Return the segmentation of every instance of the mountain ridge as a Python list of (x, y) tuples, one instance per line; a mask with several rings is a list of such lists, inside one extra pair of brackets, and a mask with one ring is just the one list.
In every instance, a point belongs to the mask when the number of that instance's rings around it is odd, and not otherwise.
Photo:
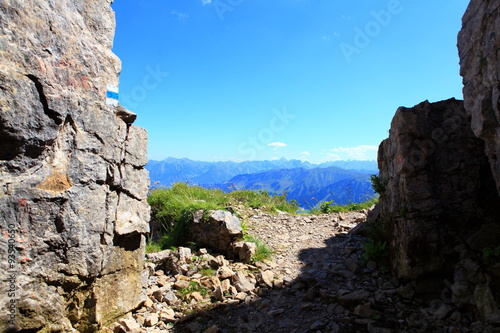
[(247, 161), (240, 162), (228, 161), (207, 162), (205, 161), (196, 161), (186, 158), (175, 158), (169, 157), (161, 161), (149, 160), (146, 168), (149, 172), (152, 183), (168, 186), (176, 182), (185, 182), (195, 185), (202, 185), (222, 183), (229, 180), (237, 175), (263, 172), (275, 169), (288, 169), (302, 167), (306, 169), (321, 168), (325, 168), (335, 166), (348, 170), (354, 170), (365, 173), (378, 173), (378, 167), (375, 161), (333, 161), (315, 164), (306, 161), (281, 159), (277, 160)]
[[(283, 159), (271, 161), (217, 162), (194, 161), (186, 158), (180, 159), (168, 158), (162, 161), (150, 161), (146, 167), (149, 171), (152, 184), (158, 185), (169, 186), (176, 182), (185, 182), (192, 185), (197, 185), (207, 188), (216, 188), (228, 192), (235, 190), (262, 190), (274, 195), (287, 194), (287, 199), (297, 201), (300, 207), (308, 209), (313, 207), (324, 201), (330, 201), (341, 205), (370, 199), (374, 194), (370, 182), (370, 175), (378, 172), (375, 161), (336, 161), (319, 164), (314, 164), (298, 160), (289, 160)], [(358, 170), (346, 169), (345, 167), (359, 168)], [(336, 164), (344, 167), (333, 166), (330, 164)]]

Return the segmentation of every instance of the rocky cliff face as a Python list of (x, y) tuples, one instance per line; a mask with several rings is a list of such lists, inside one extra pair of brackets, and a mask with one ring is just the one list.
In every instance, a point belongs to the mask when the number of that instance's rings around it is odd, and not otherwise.
[(463, 79), (464, 87), (463, 91), (466, 110), (472, 118), (472, 128), (476, 136), (485, 141), (485, 147), (497, 185), (497, 188), (500, 194), (500, 60), (500, 2), (496, 1), (472, 0), (463, 18), (463, 27), (458, 38), (461, 72)]
[(441, 289), (445, 302), (461, 310), (467, 309), (472, 311), (472, 316), (490, 324), (500, 324), (500, 311), (497, 304), (500, 299), (500, 157), (500, 25), (500, 3), (496, 1), (472, 0), (463, 19), (463, 28), (458, 37), (461, 71), (464, 84), (464, 105), (460, 101), (452, 100), (432, 104), (425, 102), (410, 109), (399, 108), (392, 122), (389, 138), (381, 144), (378, 157), (381, 182), (386, 186), (380, 200), (381, 222), (387, 223), (390, 255), (392, 270), (397, 277), (412, 280), (419, 292), (437, 292)]
[(0, 136), (0, 219), (1, 237), (0, 262), (1, 268), (0, 305), (10, 311), (0, 311), (0, 328), (13, 323), (22, 329), (33, 331), (91, 332), (120, 315), (138, 306), (142, 298), (144, 243), (144, 234), (148, 231), (149, 209), (146, 202), (148, 176), (145, 170), (147, 134), (145, 130), (130, 124), (134, 117), (117, 105), (112, 93), (106, 93), (110, 86), (117, 86), (121, 65), (119, 59), (111, 52), (115, 23), (110, 0), (89, 1), (85, 0), (37, 1), (2, 0), (0, 4)]
[(476, 138), (470, 128), (470, 117), (466, 114), (462, 101), (452, 100), (435, 103), (424, 102), (412, 108), (399, 108), (392, 122), (389, 138), (381, 143), (379, 150), (380, 177), (385, 185), (385, 190), (380, 200), (381, 206), (381, 216), (388, 225), (389, 231), (392, 268), (397, 277), (406, 279), (431, 278), (435, 276), (442, 282), (447, 273), (452, 271), (459, 255), (454, 248), (476, 232), (485, 223), (493, 223), (498, 216), (496, 211), (500, 204), (482, 141)]

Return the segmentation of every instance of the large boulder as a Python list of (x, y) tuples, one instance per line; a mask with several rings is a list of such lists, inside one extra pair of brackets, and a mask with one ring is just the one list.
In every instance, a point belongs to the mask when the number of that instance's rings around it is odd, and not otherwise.
[(431, 283), (430, 285), (439, 286), (447, 275), (451, 273), (460, 256), (455, 250), (456, 246), (465, 242), (467, 237), (476, 233), (484, 225), (498, 222), (498, 209), (500, 202), (484, 150), (484, 143), (475, 137), (470, 125), (470, 118), (465, 111), (462, 101), (452, 99), (436, 103), (424, 102), (412, 108), (399, 107), (392, 121), (389, 137), (381, 143), (378, 156), (381, 183), (385, 184), (385, 190), (380, 199), (380, 220), (387, 222), (389, 234), (389, 246), (392, 270), (397, 277), (407, 279), (427, 279), (436, 280), (440, 284)]
[(148, 231), (149, 209), (146, 202), (148, 175), (144, 168), (147, 161), (146, 151), (147, 135), (145, 130), (130, 124), (135, 117), (118, 106), (113, 90), (117, 87), (121, 63), (111, 50), (116, 25), (110, 0), (88, 1), (74, 0), (52, 1), (46, 0), (34, 1), (0, 0), (0, 159), (0, 229), (3, 238), (0, 254), (0, 280), (10, 282), (0, 284), (0, 307), (9, 311), (0, 311), (0, 328), (11, 324), (28, 332), (91, 332), (138, 306), (142, 300), (145, 236)]
[(485, 150), (490, 162), (492, 171), (496, 181), (497, 188), (500, 194), (500, 56), (500, 1), (471, 0), (463, 19), (463, 26), (458, 37), (458, 44), (460, 59), (461, 74), (463, 78), (464, 87), (463, 91), (466, 111), (472, 118), (472, 129), (477, 137), (485, 141)]
[(201, 210), (193, 213), (193, 219), (190, 224), (189, 229), (189, 239), (198, 245), (212, 249), (219, 253), (232, 257), (234, 252), (232, 244), (239, 238), (243, 236), (242, 228), (239, 219), (228, 211), (218, 210), (205, 211)]

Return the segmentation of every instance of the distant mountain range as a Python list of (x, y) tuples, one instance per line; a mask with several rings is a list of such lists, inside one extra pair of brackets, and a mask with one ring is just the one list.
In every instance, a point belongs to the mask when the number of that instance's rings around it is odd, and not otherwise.
[(176, 182), (184, 182), (209, 188), (217, 188), (227, 191), (239, 189), (263, 190), (273, 194), (281, 194), (286, 190), (288, 200), (297, 200), (302, 208), (310, 208), (323, 201), (333, 201), (337, 204), (344, 204), (366, 200), (374, 195), (369, 179), (371, 174), (378, 174), (377, 163), (373, 161), (334, 161), (316, 165), (298, 160), (286, 160), (231, 162), (203, 162), (186, 159), (167, 158), (161, 161), (149, 161), (146, 167), (149, 171), (152, 184), (168, 186)]

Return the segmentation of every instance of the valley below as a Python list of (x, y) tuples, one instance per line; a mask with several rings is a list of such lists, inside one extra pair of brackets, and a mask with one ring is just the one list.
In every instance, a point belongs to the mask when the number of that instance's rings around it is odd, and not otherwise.
[(263, 191), (273, 195), (281, 195), (286, 193), (287, 201), (295, 200), (302, 209), (310, 209), (318, 206), (323, 202), (328, 201), (336, 205), (342, 205), (367, 201), (375, 195), (370, 183), (370, 176), (378, 173), (376, 161), (342, 161), (332, 162), (316, 165), (296, 160), (257, 161), (237, 162), (199, 162), (186, 159), (179, 159), (169, 158), (162, 161), (149, 161), (146, 167), (150, 173), (151, 183), (155, 186), (169, 186), (176, 182), (185, 182), (191, 185), (197, 185), (211, 189), (220, 189), (226, 192), (237, 190)]

